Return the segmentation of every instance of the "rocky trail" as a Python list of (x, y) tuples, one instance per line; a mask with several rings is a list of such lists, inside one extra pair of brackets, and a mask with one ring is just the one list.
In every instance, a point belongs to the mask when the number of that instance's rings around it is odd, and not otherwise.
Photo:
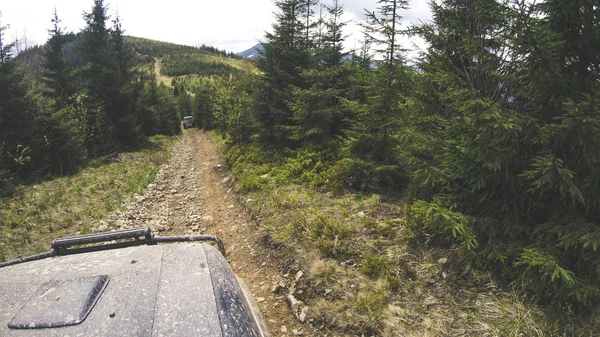
[[(302, 323), (306, 318), (303, 305), (293, 297), (296, 281), (303, 276), (301, 272), (295, 275), (283, 274), (277, 268), (277, 252), (261, 243), (260, 231), (247, 212), (242, 202), (237, 200), (226, 171), (221, 165), (219, 153), (205, 132), (196, 128), (183, 131), (181, 143), (177, 145), (170, 162), (161, 169), (157, 175), (155, 182), (149, 185), (144, 195), (135, 195), (126, 202), (123, 210), (112, 213), (107, 219), (121, 229), (148, 226), (161, 235), (214, 234), (223, 240), (227, 253), (227, 259), (235, 273), (244, 281), (251, 290), (272, 336), (315, 336), (314, 330), (309, 323)], [(106, 230), (108, 226), (104, 223), (97, 230)]]

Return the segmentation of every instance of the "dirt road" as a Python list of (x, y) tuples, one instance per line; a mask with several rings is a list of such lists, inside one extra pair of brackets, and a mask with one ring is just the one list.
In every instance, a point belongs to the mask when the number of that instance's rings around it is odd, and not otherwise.
[(154, 60), (155, 60), (154, 65), (154, 72), (157, 82), (161, 82), (168, 86), (171, 86), (172, 77), (169, 77), (161, 74), (160, 70), (161, 68), (162, 58), (155, 57)]
[(234, 271), (251, 289), (272, 336), (314, 335), (307, 324), (301, 324), (291, 311), (286, 301), (287, 292), (282, 290), (293, 286), (294, 275), (282, 275), (277, 268), (276, 252), (261, 244), (259, 230), (245, 210), (242, 202), (237, 202), (225, 169), (221, 165), (219, 154), (204, 131), (195, 128), (183, 131), (182, 141), (176, 148), (171, 161), (160, 170), (154, 183), (149, 185), (144, 195), (136, 195), (130, 200), (125, 201), (125, 212), (117, 211), (108, 219), (119, 229), (148, 226), (162, 235), (207, 234), (215, 234), (223, 240), (227, 253), (227, 258)]

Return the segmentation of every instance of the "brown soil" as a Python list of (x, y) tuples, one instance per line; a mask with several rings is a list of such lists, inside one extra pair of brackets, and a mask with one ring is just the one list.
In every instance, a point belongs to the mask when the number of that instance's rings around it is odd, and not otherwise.
[[(302, 324), (293, 314), (286, 301), (287, 291), (282, 290), (294, 286), (294, 275), (282, 275), (278, 267), (278, 252), (265, 246), (257, 224), (253, 222), (242, 201), (237, 200), (225, 168), (221, 164), (219, 152), (212, 143), (206, 132), (195, 128), (183, 131), (182, 141), (177, 147), (170, 162), (161, 169), (154, 183), (149, 185), (147, 190), (143, 196), (136, 195), (125, 203), (126, 212), (116, 211), (110, 218), (117, 228), (148, 226), (161, 235), (214, 234), (223, 240), (227, 253), (227, 259), (235, 273), (244, 281), (251, 290), (272, 336), (291, 336), (295, 335), (312, 336), (313, 329), (307, 324)], [(275, 292), (275, 286), (284, 285)]]

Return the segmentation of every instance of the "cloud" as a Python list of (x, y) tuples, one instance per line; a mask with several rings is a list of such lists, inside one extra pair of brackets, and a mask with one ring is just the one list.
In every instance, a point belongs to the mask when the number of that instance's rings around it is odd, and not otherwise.
[[(365, 23), (365, 9), (372, 11), (377, 11), (378, 6), (376, 0), (347, 0), (344, 4), (345, 13), (343, 19), (348, 22), (344, 32), (347, 36), (345, 47), (348, 50), (355, 49), (360, 46), (363, 35), (363, 29), (360, 25)], [(431, 13), (427, 2), (422, 0), (410, 0), (407, 10), (402, 10), (399, 14), (403, 17), (402, 23), (405, 28), (411, 25), (431, 20)], [(399, 45), (408, 51), (408, 57), (413, 59), (417, 56), (418, 52), (425, 48), (425, 41), (418, 37), (399, 36)], [(333, 0), (324, 1), (325, 4), (331, 4)]]
[[(409, 0), (408, 9), (406, 10), (402, 10), (401, 13), (405, 21), (412, 23), (417, 23), (421, 20), (429, 20), (431, 16), (429, 8), (428, 1), (422, 0)], [(344, 5), (345, 11), (354, 15), (354, 17), (361, 20), (364, 19), (365, 9), (371, 11), (376, 11), (378, 7), (377, 0), (347, 0), (342, 2)], [(331, 0), (327, 0), (322, 2), (329, 5), (334, 2)]]

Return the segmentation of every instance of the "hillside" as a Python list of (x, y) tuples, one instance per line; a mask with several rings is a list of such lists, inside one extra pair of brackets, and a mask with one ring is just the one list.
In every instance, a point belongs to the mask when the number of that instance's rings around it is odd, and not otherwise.
[[(241, 62), (235, 61), (240, 58), (234, 53), (225, 51), (214, 47), (204, 45), (196, 47), (130, 36), (124, 36), (124, 42), (133, 52), (135, 67), (142, 67), (154, 62), (154, 58), (160, 58), (167, 57), (163, 65), (163, 75), (170, 76), (199, 75), (199, 76), (226, 75), (237, 72), (244, 67)], [(39, 80), (42, 70), (42, 51), (48, 47), (44, 44), (23, 51), (16, 56), (16, 60), (27, 72), (32, 78)], [(81, 48), (81, 33), (65, 35), (64, 55), (68, 64), (73, 67), (77, 67), (83, 64), (80, 52)]]

